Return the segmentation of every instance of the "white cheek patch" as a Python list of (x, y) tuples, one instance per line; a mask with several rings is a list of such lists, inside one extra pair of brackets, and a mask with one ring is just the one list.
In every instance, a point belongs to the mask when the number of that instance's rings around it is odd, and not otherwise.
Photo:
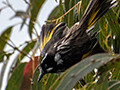
[(61, 59), (57, 61), (57, 65), (62, 64), (63, 64), (63, 60)]
[(57, 62), (61, 57), (62, 56), (58, 53), (57, 53), (54, 58), (54, 61)]
[(51, 67), (45, 70), (48, 72), (51, 71), (53, 68), (54, 67)]

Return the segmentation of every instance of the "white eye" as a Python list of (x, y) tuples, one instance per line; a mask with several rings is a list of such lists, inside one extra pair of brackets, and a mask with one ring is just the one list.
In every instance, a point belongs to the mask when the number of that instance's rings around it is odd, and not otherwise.
[(54, 67), (51, 67), (45, 70), (48, 72), (51, 71), (53, 68)]

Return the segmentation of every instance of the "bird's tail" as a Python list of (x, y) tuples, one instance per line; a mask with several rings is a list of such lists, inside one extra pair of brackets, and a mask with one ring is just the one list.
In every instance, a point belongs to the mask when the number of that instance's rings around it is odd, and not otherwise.
[(98, 22), (98, 19), (104, 15), (108, 10), (117, 5), (117, 0), (91, 0), (84, 14), (81, 19), (80, 24), (81, 27), (84, 26), (86, 27), (87, 25), (87, 29), (88, 29), (93, 26), (96, 22), (97, 20)]

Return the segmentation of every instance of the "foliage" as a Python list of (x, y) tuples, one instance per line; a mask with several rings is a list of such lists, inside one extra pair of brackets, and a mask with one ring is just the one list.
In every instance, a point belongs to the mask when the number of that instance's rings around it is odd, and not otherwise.
[[(40, 71), (38, 66), (37, 68), (39, 56), (35, 57), (36, 51), (38, 50), (39, 46), (37, 42), (38, 36), (39, 38), (37, 31), (36, 33), (35, 24), (38, 24), (37, 19), (38, 14), (42, 7), (42, 6), (45, 2), (45, 0), (31, 0), (28, 2), (24, 0), (28, 6), (26, 12), (22, 11), (15, 11), (11, 4), (10, 4), (8, 0), (7, 1), (3, 3), (17, 14), (14, 16), (20, 17), (23, 21), (21, 25), (21, 29), (25, 24), (26, 26), (26, 20), (29, 19), (28, 29), (28, 33), (31, 39), (23, 44), (20, 44), (25, 47), (21, 50), (20, 47), (17, 47), (10, 43), (14, 43), (10, 40), (10, 36), (12, 31), (13, 26), (10, 27), (5, 30), (4, 31), (0, 36), (0, 63), (3, 63), (2, 70), (0, 73), (0, 90), (1, 88), (4, 74), (9, 60), (16, 50), (17, 51), (19, 52), (18, 56), (14, 59), (12, 64), (11, 66), (11, 70), (13, 71), (9, 71), (8, 79), (8, 83), (6, 89), (7, 90), (31, 90), (29, 89), (36, 90), (69, 90), (75, 88), (73, 89), (92, 90), (90, 89), (97, 90), (116, 90), (120, 89), (120, 75), (119, 77), (120, 69), (120, 17), (120, 0), (118, 0), (118, 5), (111, 10), (110, 10), (99, 20), (94, 29), (94, 31), (98, 31), (97, 40), (98, 38), (100, 44), (104, 49), (108, 51), (108, 53), (106, 54), (97, 54), (84, 59), (80, 62), (70, 68), (63, 73), (59, 75), (53, 74), (46, 74), (42, 79), (40, 82), (37, 82)], [(63, 22), (67, 23), (68, 27), (70, 27), (75, 23), (80, 20), (80, 19), (84, 12), (89, 2), (89, 0), (82, 0), (82, 4), (79, 0), (65, 0), (62, 2), (63, 0), (60, 0), (58, 6), (54, 8), (54, 9), (50, 14), (46, 23), (50, 23), (54, 22), (58, 23), (62, 21)], [(5, 46), (8, 45), (12, 48), (12, 52), (5, 51)], [(30, 61), (26, 63), (22, 63), (22, 61), (25, 57), (29, 57)], [(36, 38), (34, 39), (32, 34), (36, 34)], [(98, 71), (96, 72), (93, 71), (96, 67)], [(0, 10), (4, 10), (6, 9), (2, 8)], [(30, 52), (32, 52), (31, 56)], [(41, 62), (41, 58), (40, 56), (40, 60)]]

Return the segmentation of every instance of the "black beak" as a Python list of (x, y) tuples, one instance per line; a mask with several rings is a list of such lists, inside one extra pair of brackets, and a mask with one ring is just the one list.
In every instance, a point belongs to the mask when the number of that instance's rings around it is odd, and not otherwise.
[(40, 74), (38, 80), (39, 83), (40, 81), (45, 74), (46, 74), (42, 69), (41, 67), (40, 70)]

